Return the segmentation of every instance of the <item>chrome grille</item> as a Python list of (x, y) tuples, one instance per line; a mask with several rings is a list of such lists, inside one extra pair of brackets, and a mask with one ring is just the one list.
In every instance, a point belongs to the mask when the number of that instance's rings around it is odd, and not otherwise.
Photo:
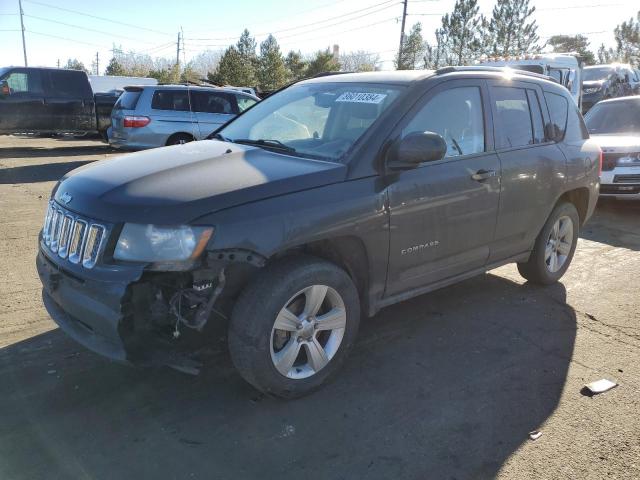
[(68, 211), (51, 201), (46, 212), (42, 236), (43, 242), (50, 252), (62, 258), (68, 258), (69, 262), (76, 264), (82, 263), (85, 268), (92, 268), (96, 263), (106, 239), (106, 227)]

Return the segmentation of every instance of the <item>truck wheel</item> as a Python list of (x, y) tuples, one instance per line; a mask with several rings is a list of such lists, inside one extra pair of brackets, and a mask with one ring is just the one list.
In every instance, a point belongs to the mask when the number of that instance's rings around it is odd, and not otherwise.
[(312, 257), (289, 257), (265, 269), (241, 294), (235, 304), (229, 329), (229, 348), (234, 365), (245, 380), (264, 393), (285, 398), (296, 398), (312, 392), (319, 387), (341, 367), (356, 337), (359, 324), (360, 310), (358, 292), (351, 279), (344, 271), (332, 263)]
[(194, 140), (193, 136), (189, 135), (190, 134), (178, 133), (180, 134), (175, 134), (170, 137), (169, 138), (166, 143), (167, 146), (171, 145), (175, 145), (182, 144), (190, 142)]
[(579, 218), (578, 213), (574, 205), (570, 203), (563, 203), (555, 207), (537, 238), (529, 260), (525, 263), (518, 263), (518, 269), (521, 275), (530, 282), (547, 285), (557, 282), (564, 274), (568, 268), (573, 257), (577, 243), (579, 228)]

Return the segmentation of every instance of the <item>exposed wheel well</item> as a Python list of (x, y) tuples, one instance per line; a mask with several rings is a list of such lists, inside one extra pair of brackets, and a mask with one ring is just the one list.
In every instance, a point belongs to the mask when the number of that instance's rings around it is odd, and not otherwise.
[(581, 187), (576, 189), (565, 192), (558, 200), (555, 205), (557, 205), (563, 202), (569, 202), (573, 204), (577, 210), (580, 218), (580, 223), (582, 226), (585, 222), (588, 210), (589, 195), (589, 191), (586, 187)]
[(369, 272), (369, 264), (365, 246), (359, 238), (352, 236), (344, 236), (308, 243), (279, 253), (269, 260), (272, 261), (288, 256), (303, 253), (315, 256), (324, 259), (333, 263), (344, 269), (351, 278), (357, 288), (360, 298), (362, 310), (366, 312), (368, 307), (367, 297)]
[(187, 141), (194, 141), (195, 137), (191, 134), (186, 132), (178, 132), (173, 134), (166, 140), (166, 145), (170, 145), (176, 138), (183, 137), (187, 137), (190, 139)]

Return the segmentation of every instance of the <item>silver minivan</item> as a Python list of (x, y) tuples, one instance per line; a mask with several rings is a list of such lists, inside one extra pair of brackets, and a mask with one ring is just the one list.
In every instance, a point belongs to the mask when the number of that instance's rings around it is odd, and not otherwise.
[(257, 97), (237, 90), (221, 88), (174, 85), (160, 85), (156, 86), (131, 86), (127, 87), (114, 106), (111, 119), (112, 125), (108, 131), (109, 144), (116, 148), (136, 150), (183, 143), (203, 139), (223, 124), (259, 101)]

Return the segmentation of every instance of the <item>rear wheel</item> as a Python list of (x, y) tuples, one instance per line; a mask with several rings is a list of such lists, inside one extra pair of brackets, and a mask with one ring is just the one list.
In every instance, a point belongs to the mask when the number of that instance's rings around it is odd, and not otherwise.
[(171, 145), (175, 145), (182, 144), (190, 142), (194, 140), (194, 137), (188, 134), (182, 133), (178, 133), (180, 134), (175, 134), (170, 137), (167, 141), (166, 145), (168, 146)]
[(310, 257), (292, 257), (268, 268), (245, 289), (236, 302), (232, 316), (229, 333), (229, 344), (232, 360), (242, 376), (256, 388), (266, 393), (286, 398), (294, 398), (307, 394), (321, 386), (339, 369), (354, 341), (358, 330), (360, 311), (358, 293), (349, 276), (334, 264)]
[(558, 281), (564, 274), (568, 268), (573, 257), (577, 243), (579, 228), (579, 215), (574, 205), (570, 203), (562, 203), (553, 210), (535, 242), (534, 248), (527, 263), (518, 263), (518, 270), (523, 277), (531, 282), (548, 285)]

